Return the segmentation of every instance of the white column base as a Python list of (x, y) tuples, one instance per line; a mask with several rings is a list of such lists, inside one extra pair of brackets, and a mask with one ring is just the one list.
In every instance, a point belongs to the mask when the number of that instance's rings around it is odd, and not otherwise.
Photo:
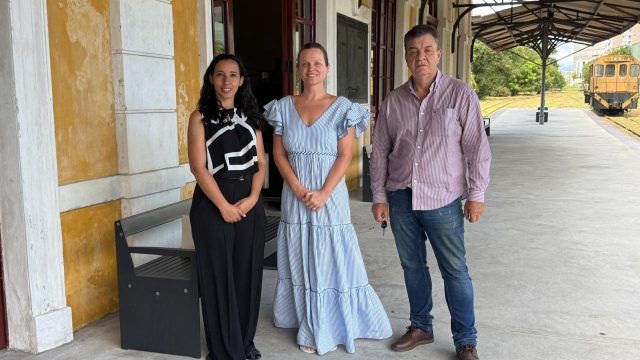
[(60, 309), (54, 310), (34, 317), (34, 321), (37, 346), (30, 352), (39, 353), (54, 348), (72, 341), (73, 337), (72, 319), (70, 307), (65, 307)]

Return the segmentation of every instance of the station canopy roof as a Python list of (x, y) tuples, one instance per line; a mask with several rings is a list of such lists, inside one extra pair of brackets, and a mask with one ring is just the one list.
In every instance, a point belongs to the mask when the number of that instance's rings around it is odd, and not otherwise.
[(498, 6), (511, 5), (487, 16), (472, 16), (472, 29), (474, 37), (497, 51), (505, 50), (520, 46), (528, 46), (541, 53), (542, 42), (543, 24), (548, 23), (548, 50), (552, 51), (563, 43), (570, 42), (586, 45), (592, 45), (622, 33), (640, 21), (640, 0), (566, 0), (498, 1), (484, 0), (484, 2), (475, 2), (466, 6), (470, 8), (489, 5)]

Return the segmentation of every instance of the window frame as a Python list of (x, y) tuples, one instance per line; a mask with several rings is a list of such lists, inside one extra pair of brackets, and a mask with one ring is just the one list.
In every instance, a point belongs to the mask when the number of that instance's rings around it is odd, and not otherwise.
[[(616, 68), (616, 64), (606, 64), (604, 70), (604, 76), (607, 77), (613, 77), (617, 74), (615, 72)], [(612, 71), (611, 72), (608, 70), (612, 69)]]
[(594, 77), (603, 77), (604, 75), (604, 65), (602, 64), (596, 64), (594, 67)]
[[(626, 64), (619, 64), (618, 75), (620, 77), (626, 77), (628, 74), (628, 65)], [(624, 72), (623, 70), (624, 68)]]

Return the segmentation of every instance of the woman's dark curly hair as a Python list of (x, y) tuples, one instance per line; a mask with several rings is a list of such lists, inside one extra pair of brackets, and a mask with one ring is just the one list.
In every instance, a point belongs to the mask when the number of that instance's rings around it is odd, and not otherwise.
[(252, 92), (247, 70), (239, 57), (232, 54), (220, 54), (213, 59), (206, 71), (203, 78), (203, 85), (200, 92), (200, 97), (197, 107), (204, 119), (210, 119), (216, 117), (221, 104), (216, 95), (215, 88), (209, 79), (211, 74), (213, 74), (215, 67), (220, 61), (227, 60), (231, 60), (237, 63), (240, 71), (240, 75), (244, 78), (243, 84), (238, 89), (234, 99), (234, 104), (254, 125), (259, 130), (263, 130), (266, 123), (266, 121), (260, 110), (258, 103)]

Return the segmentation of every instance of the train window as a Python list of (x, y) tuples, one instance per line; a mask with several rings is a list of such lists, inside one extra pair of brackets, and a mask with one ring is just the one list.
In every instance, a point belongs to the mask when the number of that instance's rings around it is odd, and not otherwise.
[(602, 77), (604, 72), (604, 65), (599, 64), (595, 66), (595, 77)]
[(640, 68), (640, 65), (636, 64), (631, 64), (630, 69), (630, 76), (633, 77), (638, 77)]
[(605, 76), (608, 77), (613, 77), (615, 74), (615, 64), (607, 64), (605, 68)]
[(624, 77), (627, 76), (627, 64), (620, 64), (619, 69), (619, 75), (620, 77)]

